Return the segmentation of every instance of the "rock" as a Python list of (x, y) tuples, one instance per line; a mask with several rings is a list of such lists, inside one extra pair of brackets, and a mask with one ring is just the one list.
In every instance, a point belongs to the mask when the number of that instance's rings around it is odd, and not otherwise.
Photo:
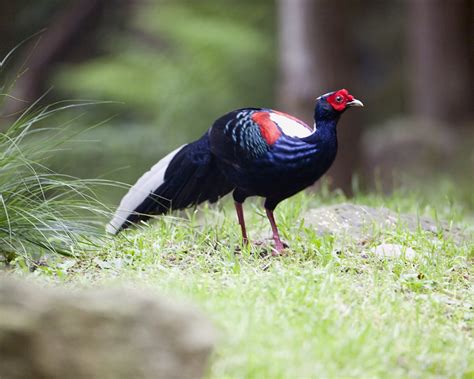
[(44, 288), (32, 283), (0, 279), (0, 378), (195, 378), (203, 377), (214, 340), (215, 333), (209, 321), (193, 308), (143, 291), (119, 289), (94, 289), (79, 291), (69, 291), (53, 288)]
[(414, 250), (410, 247), (408, 247), (396, 244), (383, 243), (372, 249), (372, 253), (376, 256), (380, 258), (398, 258), (403, 257), (408, 260), (413, 260), (416, 254)]
[(420, 228), (424, 231), (432, 233), (434, 237), (441, 233), (446, 238), (453, 238), (454, 241), (460, 243), (468, 238), (460, 228), (441, 222), (437, 222), (429, 218), (408, 214), (399, 214), (386, 208), (375, 208), (363, 205), (359, 205), (345, 203), (309, 210), (304, 216), (305, 224), (316, 229), (320, 235), (329, 234), (337, 236), (340, 239), (347, 239), (357, 243), (361, 243), (374, 237), (374, 232), (392, 230), (401, 225), (410, 232), (417, 232)]
[(453, 126), (431, 120), (423, 120), (412, 118), (398, 118), (389, 120), (382, 124), (367, 129), (361, 140), (364, 165), (367, 173), (377, 172), (377, 180), (386, 191), (397, 186), (394, 180), (400, 176), (393, 173), (403, 173), (405, 184), (413, 184), (432, 176), (443, 170), (449, 170), (449, 164), (462, 142), (453, 131)]

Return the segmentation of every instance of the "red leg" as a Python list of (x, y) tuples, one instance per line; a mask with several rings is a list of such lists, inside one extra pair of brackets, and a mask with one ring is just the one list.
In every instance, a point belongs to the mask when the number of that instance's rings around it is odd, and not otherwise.
[(274, 218), (273, 211), (266, 208), (266, 213), (271, 225), (273, 237), (275, 244), (275, 248), (278, 254), (279, 253), (280, 253), (285, 247), (280, 238), (277, 226)]
[(234, 202), (235, 208), (237, 213), (238, 221), (241, 227), (242, 237), (243, 244), (246, 245), (248, 244), (248, 239), (246, 230), (244, 217), (242, 203), (236, 202)]

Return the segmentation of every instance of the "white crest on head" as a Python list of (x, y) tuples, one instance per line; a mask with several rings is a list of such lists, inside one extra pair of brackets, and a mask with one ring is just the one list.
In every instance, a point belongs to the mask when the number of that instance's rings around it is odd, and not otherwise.
[(292, 137), (304, 138), (314, 133), (315, 129), (310, 127), (301, 121), (288, 115), (283, 114), (278, 112), (270, 112), (270, 119), (277, 124), (285, 135)]
[(334, 91), (330, 92), (329, 92), (320, 96), (316, 99), (317, 101), (321, 99), (334, 93), (336, 92)]
[(180, 150), (187, 145), (182, 145), (167, 155), (158, 162), (152, 168), (139, 178), (137, 182), (132, 186), (128, 192), (122, 199), (112, 219), (106, 227), (107, 233), (115, 234), (119, 231), (130, 215), (134, 213), (138, 206), (152, 193), (164, 183), (164, 179), (165, 173), (171, 161)]

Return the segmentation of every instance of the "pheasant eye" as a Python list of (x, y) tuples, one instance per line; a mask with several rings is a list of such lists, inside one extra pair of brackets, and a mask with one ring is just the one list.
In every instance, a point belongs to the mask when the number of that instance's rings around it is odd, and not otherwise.
[(336, 102), (338, 103), (341, 103), (343, 99), (342, 96), (338, 95), (336, 98)]

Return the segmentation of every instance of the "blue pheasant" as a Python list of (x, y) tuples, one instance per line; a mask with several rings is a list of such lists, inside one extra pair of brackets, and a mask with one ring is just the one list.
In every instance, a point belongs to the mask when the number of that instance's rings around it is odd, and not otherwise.
[(316, 100), (314, 112), (314, 125), (310, 126), (290, 115), (270, 109), (260, 108), (247, 108), (235, 110), (217, 119), (212, 126), (199, 140), (182, 146), (167, 155), (139, 179), (122, 200), (113, 218), (107, 226), (107, 231), (116, 234), (131, 225), (155, 215), (196, 205), (205, 201), (214, 202), (228, 193), (232, 193), (244, 244), (248, 243), (242, 205), (247, 197), (258, 196), (265, 198), (264, 206), (272, 229), (276, 253), (285, 249), (279, 235), (273, 213), (276, 206), (283, 200), (312, 185), (327, 171), (335, 159), (337, 151), (337, 138), (336, 125), (342, 113), (351, 106), (363, 106), (362, 102), (356, 99), (344, 88), (321, 96)]

